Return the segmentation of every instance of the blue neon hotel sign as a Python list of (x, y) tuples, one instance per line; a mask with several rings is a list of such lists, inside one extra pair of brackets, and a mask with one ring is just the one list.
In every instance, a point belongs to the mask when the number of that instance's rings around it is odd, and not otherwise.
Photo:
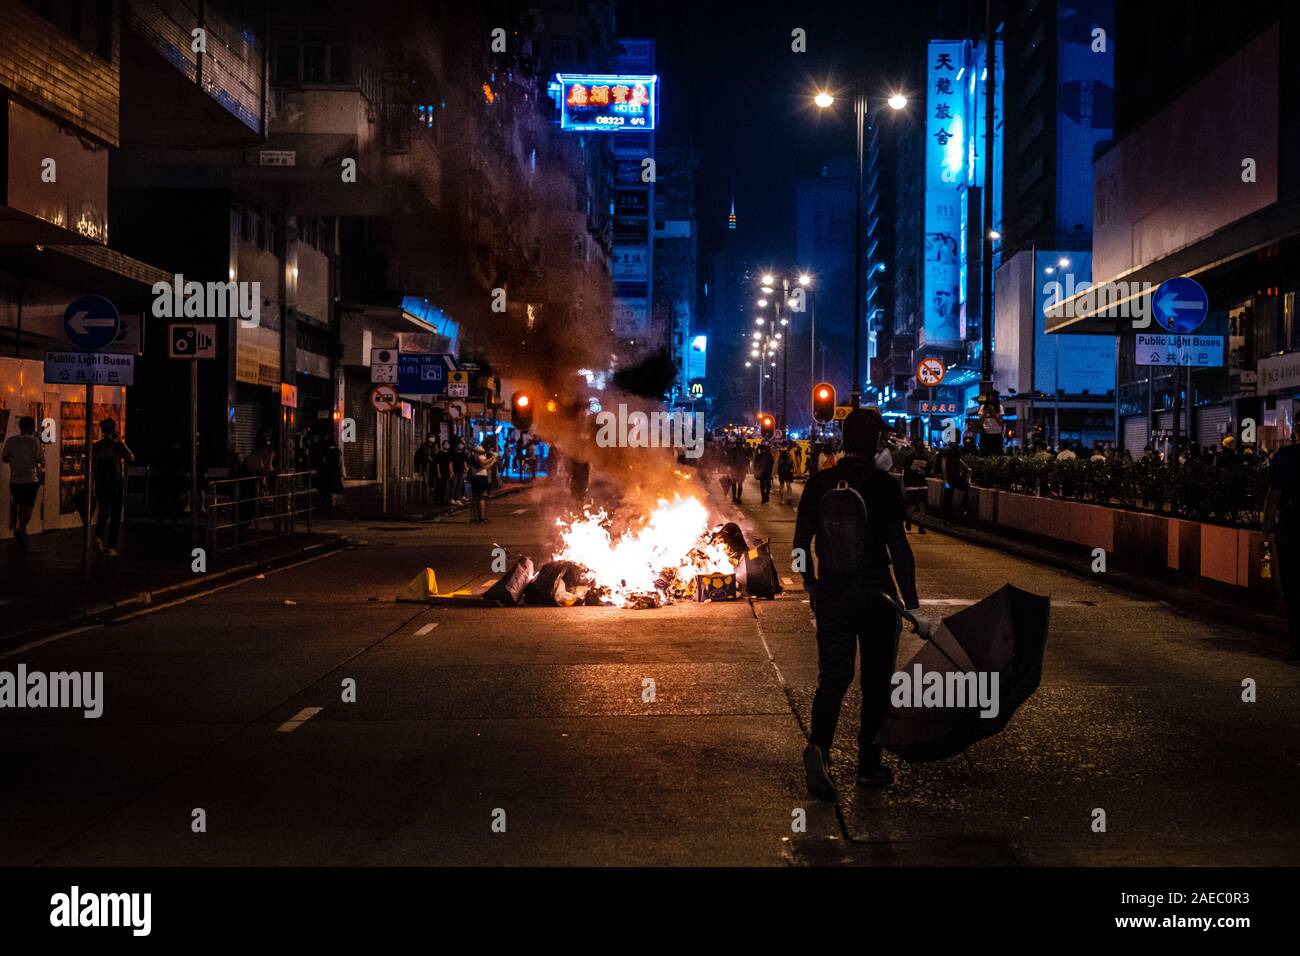
[(580, 131), (594, 130), (609, 131), (645, 131), (655, 129), (657, 117), (657, 75), (575, 75), (557, 74), (562, 129)]

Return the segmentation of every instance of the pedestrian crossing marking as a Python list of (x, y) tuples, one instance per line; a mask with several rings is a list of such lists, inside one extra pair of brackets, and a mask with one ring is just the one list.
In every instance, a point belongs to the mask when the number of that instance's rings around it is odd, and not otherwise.
[(282, 733), (289, 733), (295, 730), (304, 723), (323, 710), (323, 707), (308, 707), (302, 709), (289, 720), (283, 723), (277, 728), (277, 732)]
[(421, 627), (415, 632), (415, 636), (423, 636), (427, 634), (437, 627), (439, 623), (430, 623)]
[(512, 511), (511, 513), (514, 515), (518, 515), (525, 514), (528, 509), (526, 508), (520, 508)]

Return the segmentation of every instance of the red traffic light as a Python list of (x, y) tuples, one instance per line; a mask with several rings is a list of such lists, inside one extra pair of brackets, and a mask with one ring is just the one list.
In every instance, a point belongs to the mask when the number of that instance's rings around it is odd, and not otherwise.
[(774, 435), (775, 422), (774, 418), (770, 414), (764, 413), (760, 413), (758, 417), (759, 424), (762, 437), (766, 438), (770, 438)]
[(531, 427), (533, 415), (533, 408), (530, 395), (523, 391), (517, 391), (512, 395), (511, 409), (512, 423), (521, 431), (528, 431)]
[(824, 382), (813, 386), (812, 397), (813, 417), (816, 422), (825, 424), (833, 420), (836, 403), (836, 393), (833, 385)]

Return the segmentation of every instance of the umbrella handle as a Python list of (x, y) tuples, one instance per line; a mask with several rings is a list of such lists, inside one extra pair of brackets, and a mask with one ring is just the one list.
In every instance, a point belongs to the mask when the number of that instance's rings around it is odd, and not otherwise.
[(919, 633), (923, 631), (923, 625), (911, 612), (904, 607), (892, 596), (886, 592), (881, 591), (880, 596), (896, 610), (904, 620), (911, 624)]
[(883, 599), (895, 608), (898, 613), (914, 627), (919, 635), (933, 646), (955, 667), (961, 670), (961, 666), (937, 643), (933, 639), (935, 632), (927, 632), (923, 624), (891, 595), (883, 591), (879, 593)]

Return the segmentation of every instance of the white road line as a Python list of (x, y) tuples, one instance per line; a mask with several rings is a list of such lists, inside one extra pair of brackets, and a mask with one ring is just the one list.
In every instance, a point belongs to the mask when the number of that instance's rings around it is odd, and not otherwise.
[(514, 515), (519, 515), (527, 513), (528, 509), (526, 508), (519, 508), (521, 509), (516, 509), (511, 512)]
[(83, 626), (49, 636), (21, 646), (0, 655), (0, 659), (17, 655), (68, 636), (99, 628), (105, 626), (100, 624), (92, 624)]
[(289, 720), (283, 723), (277, 728), (277, 732), (282, 733), (291, 733), (308, 720), (323, 710), (323, 707), (308, 707), (302, 709)]
[(791, 587), (795, 584), (791, 577), (782, 577), (782, 582), (785, 587)]
[(437, 627), (438, 627), (438, 623), (430, 623), (421, 627), (414, 632), (414, 636), (423, 636), (427, 634)]

